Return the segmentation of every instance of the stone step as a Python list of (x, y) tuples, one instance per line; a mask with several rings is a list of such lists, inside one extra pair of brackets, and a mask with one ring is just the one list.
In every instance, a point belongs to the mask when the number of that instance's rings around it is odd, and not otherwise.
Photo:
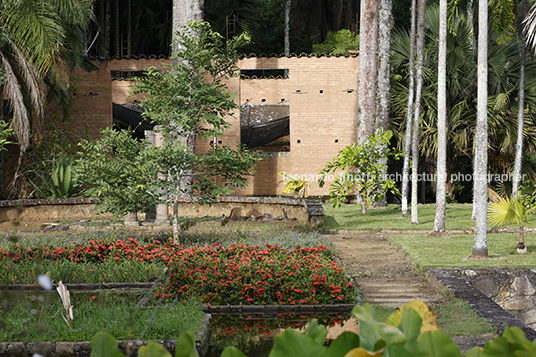
[[(414, 298), (366, 298), (367, 302), (372, 305), (375, 305), (387, 307), (399, 307), (412, 301), (417, 300)], [(426, 300), (420, 299), (422, 300), (426, 302)]]
[(360, 291), (365, 295), (370, 294), (379, 295), (377, 294), (382, 294), (386, 295), (391, 294), (417, 294), (423, 291), (419, 288), (403, 287), (394, 287), (384, 286), (386, 287), (376, 288), (366, 288), (360, 287)]
[(368, 282), (364, 280), (356, 279), (353, 280), (355, 280), (359, 288), (363, 289), (364, 288), (368, 288), (372, 289), (376, 288), (380, 289), (384, 287), (389, 288), (393, 288), (397, 287), (417, 289), (423, 288), (423, 286), (418, 284), (408, 284), (403, 281), (383, 282)]

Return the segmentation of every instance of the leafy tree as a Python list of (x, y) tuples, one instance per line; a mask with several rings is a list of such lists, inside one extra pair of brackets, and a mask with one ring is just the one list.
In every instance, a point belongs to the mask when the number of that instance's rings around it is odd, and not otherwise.
[(347, 50), (359, 50), (359, 35), (347, 29), (343, 29), (335, 32), (331, 31), (326, 35), (325, 41), (320, 44), (313, 44), (313, 52), (317, 54), (348, 54)]
[(78, 157), (75, 168), (77, 174), (83, 184), (96, 186), (98, 199), (97, 206), (101, 212), (111, 212), (117, 218), (130, 213), (136, 214), (159, 201), (158, 191), (160, 182), (156, 181), (157, 169), (151, 160), (153, 154), (150, 150), (148, 141), (134, 139), (128, 131), (117, 131), (110, 128), (101, 131), (102, 137), (96, 140), (83, 140), (78, 144), (82, 150), (78, 153)]
[[(145, 93), (148, 97), (141, 102), (145, 109), (144, 116), (149, 120), (157, 124), (156, 130), (163, 134), (164, 146), (154, 149), (152, 159), (159, 172), (167, 178), (162, 184), (173, 197), (190, 196), (198, 194), (209, 198), (232, 192), (231, 187), (243, 188), (246, 184), (245, 175), (252, 175), (254, 165), (260, 158), (259, 153), (253, 153), (241, 147), (234, 149), (228, 146), (213, 146), (209, 152), (203, 155), (194, 153), (191, 142), (195, 144), (196, 136), (205, 139), (220, 136), (230, 125), (224, 118), (233, 116), (238, 106), (222, 81), (223, 78), (237, 75), (238, 48), (248, 41), (247, 35), (240, 35), (226, 42), (222, 36), (213, 30), (208, 23), (196, 21), (180, 27), (176, 35), (177, 40), (175, 56), (177, 60), (171, 66), (171, 71), (160, 72), (154, 68), (148, 68), (145, 78), (139, 78), (133, 86), (133, 94)], [(174, 200), (174, 235), (178, 236), (178, 200)]]
[(382, 201), (388, 191), (398, 195), (399, 193), (394, 181), (389, 178), (385, 173), (385, 163), (380, 159), (388, 157), (399, 158), (400, 154), (396, 149), (392, 149), (388, 147), (393, 132), (387, 131), (385, 132), (378, 132), (373, 136), (369, 136), (368, 141), (360, 145), (353, 144), (342, 149), (337, 156), (332, 162), (328, 162), (325, 168), (320, 172), (319, 187), (323, 187), (326, 180), (326, 176), (333, 175), (337, 172), (344, 171), (334, 181), (330, 186), (330, 197), (333, 207), (340, 207), (342, 202), (355, 186), (359, 197), (361, 197), (362, 213), (366, 214), (367, 208), (377, 201)]

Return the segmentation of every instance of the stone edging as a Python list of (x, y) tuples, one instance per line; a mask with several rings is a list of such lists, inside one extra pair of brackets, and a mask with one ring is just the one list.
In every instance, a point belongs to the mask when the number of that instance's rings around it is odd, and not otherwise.
[[(9, 356), (25, 356), (37, 353), (47, 356), (62, 356), (83, 357), (90, 356), (91, 350), (91, 346), (88, 340), (83, 342), (6, 342), (0, 343), (0, 357)], [(207, 351), (211, 332), (210, 327), (211, 314), (206, 314), (204, 318), (200, 329), (196, 336), (196, 345), (199, 356), (204, 356)], [(118, 340), (117, 345), (121, 352), (124, 353), (132, 349), (136, 350), (130, 356), (137, 356), (137, 349), (147, 344), (147, 340)], [(162, 345), (174, 355), (177, 340), (154, 340)]]
[(70, 198), (48, 199), (30, 199), (8, 200), (0, 200), (0, 207), (7, 207), (26, 206), (49, 205), (65, 205), (88, 204), (93, 204), (97, 202), (97, 198), (78, 197), (80, 198)]
[[(146, 283), (142, 282), (140, 283), (99, 283), (89, 284), (83, 283), (77, 284), (69, 283), (63, 284), (70, 290), (86, 290), (91, 291), (95, 290), (118, 289), (149, 289), (156, 283), (152, 282)], [(34, 284), (9, 284), (7, 285), (0, 285), (0, 289), (14, 290), (23, 291), (29, 291), (44, 290), (40, 285)], [(58, 284), (52, 284), (52, 289), (55, 290)]]
[(210, 314), (233, 315), (248, 314), (246, 315), (265, 314), (349, 314), (356, 305), (357, 304), (327, 304), (325, 305), (223, 305), (217, 306), (205, 305), (203, 311)]
[(488, 322), (498, 329), (499, 335), (503, 332), (505, 322), (509, 327), (516, 326), (522, 329), (528, 339), (532, 341), (536, 339), (536, 331), (530, 328), (512, 315), (512, 314), (505, 310), (474, 287), (460, 274), (462, 269), (450, 268), (434, 268), (427, 271), (458, 297), (466, 300), (473, 309), (482, 317), (486, 318)]

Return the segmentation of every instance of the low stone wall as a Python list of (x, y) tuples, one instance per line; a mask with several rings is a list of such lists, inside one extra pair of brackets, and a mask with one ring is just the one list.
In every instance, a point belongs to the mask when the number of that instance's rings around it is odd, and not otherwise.
[(427, 271), (458, 297), (467, 301), (472, 308), (481, 316), (487, 319), (489, 323), (496, 327), (501, 335), (506, 323), (510, 327), (517, 326), (523, 331), (529, 340), (536, 340), (536, 305), (534, 300), (536, 291), (536, 269), (516, 268), (434, 268)]
[[(255, 197), (233, 196), (221, 197), (209, 204), (199, 204), (197, 199), (183, 198), (179, 199), (179, 216), (190, 217), (201, 217), (205, 216), (220, 217), (224, 215), (233, 219), (244, 217), (258, 217), (262, 215), (269, 215), (276, 219), (294, 219), (303, 223), (308, 223), (312, 226), (316, 226), (324, 221), (324, 215), (323, 208), (320, 200), (311, 200), (282, 197)], [(173, 207), (169, 207), (169, 215), (173, 215)]]
[(536, 329), (536, 269), (522, 268), (492, 268), (488, 269), (466, 269), (461, 271), (474, 286), (485, 295), (494, 301), (505, 310), (509, 312), (532, 329)]
[(96, 218), (104, 220), (112, 219), (112, 214), (98, 214), (95, 205), (96, 200), (88, 198), (66, 198), (64, 199), (24, 199), (18, 200), (0, 201), (0, 222), (15, 221), (42, 221), (65, 220), (80, 220)]
[[(226, 196), (218, 199), (209, 204), (199, 204), (197, 199), (180, 199), (179, 210), (179, 216), (190, 217), (202, 217), (207, 216), (220, 217), (224, 215), (231, 218), (246, 217), (258, 217), (264, 214), (269, 215), (276, 219), (294, 219), (300, 222), (316, 226), (323, 221), (324, 217), (321, 201), (290, 198), (286, 197), (250, 197), (238, 196), (234, 197)], [(70, 198), (68, 199), (28, 199), (8, 201), (0, 201), (0, 222), (15, 221), (41, 221), (99, 219), (105, 220), (112, 219), (112, 214), (97, 214), (95, 204), (96, 200), (87, 198)], [(169, 207), (170, 217), (173, 212), (173, 208)]]

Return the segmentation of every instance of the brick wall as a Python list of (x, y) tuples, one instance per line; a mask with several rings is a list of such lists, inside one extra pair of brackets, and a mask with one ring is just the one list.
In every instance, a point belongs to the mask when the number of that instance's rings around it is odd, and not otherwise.
[[(311, 184), (310, 195), (328, 194), (328, 187), (319, 188), (314, 177), (341, 149), (355, 141), (357, 134), (357, 124), (358, 57), (280, 57), (260, 58), (252, 57), (240, 59), (239, 66), (243, 69), (289, 69), (288, 79), (247, 79), (231, 78), (226, 83), (230, 92), (236, 93), (235, 99), (238, 104), (244, 104), (248, 99), (253, 104), (266, 104), (284, 101), (290, 105), (290, 152), (277, 152), (267, 153), (257, 168), (257, 175), (249, 179), (249, 188), (235, 193), (242, 195), (274, 195), (282, 193), (283, 185), (277, 182), (282, 178), (276, 173), (307, 175)], [(73, 127), (96, 136), (100, 129), (112, 125), (112, 102), (123, 104), (132, 102), (141, 96), (127, 98), (131, 80), (112, 80), (111, 71), (129, 71), (140, 70), (152, 66), (165, 70), (170, 61), (166, 59), (129, 59), (113, 60), (99, 63), (100, 69), (89, 73), (79, 70), (72, 75), (79, 83), (73, 117)], [(240, 125), (239, 110), (236, 110), (234, 118), (227, 118), (232, 127), (223, 136), (217, 139), (218, 144), (236, 145), (240, 140)], [(201, 139), (197, 140), (197, 152), (207, 152), (213, 139)]]

